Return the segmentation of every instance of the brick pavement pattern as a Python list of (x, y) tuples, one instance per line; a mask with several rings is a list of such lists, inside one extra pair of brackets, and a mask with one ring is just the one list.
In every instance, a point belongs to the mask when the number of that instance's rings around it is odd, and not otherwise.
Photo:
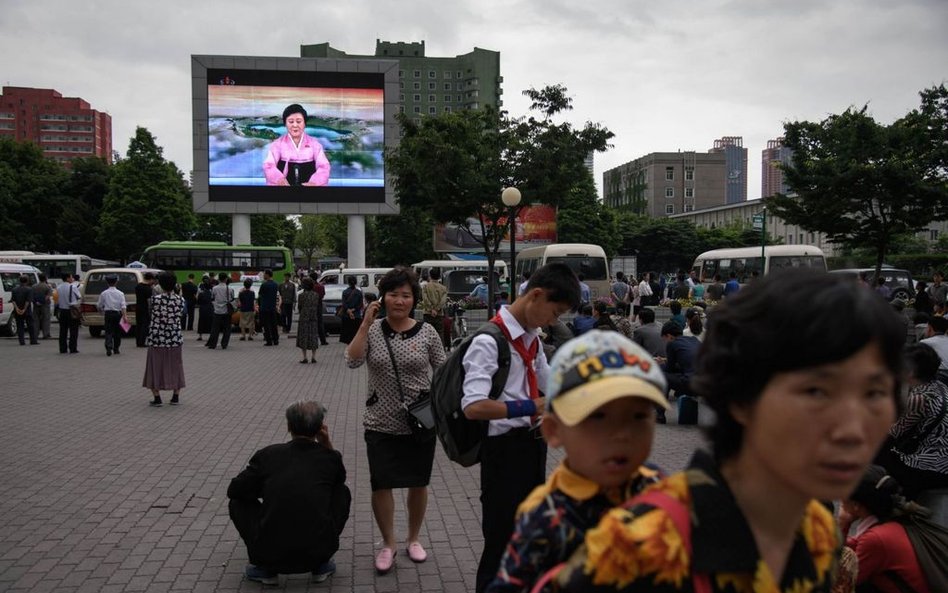
[[(230, 480), (244, 467), (255, 449), (287, 439), (284, 410), (298, 399), (316, 399), (326, 404), (333, 444), (342, 451), (353, 496), (352, 512), (336, 556), (337, 573), (324, 584), (309, 583), (309, 575), (284, 575), (276, 590), (349, 592), (424, 591), (464, 592), (472, 590), (482, 542), (477, 468), (463, 468), (449, 461), (438, 447), (422, 541), (429, 551), (429, 561), (415, 566), (401, 549), (393, 572), (377, 577), (372, 564), (379, 540), (371, 512), (369, 479), (361, 423), (366, 395), (365, 369), (348, 370), (343, 359), (343, 346), (334, 335), (317, 354), (318, 363), (302, 365), (292, 337), (281, 336), (279, 347), (264, 348), (262, 341), (240, 342), (235, 334), (227, 350), (206, 350), (193, 332), (186, 332), (184, 359), (187, 382), (178, 407), (149, 408), (150, 392), (141, 387), (146, 350), (126, 341), (121, 356), (106, 357), (103, 340), (81, 334), (78, 354), (59, 355), (56, 339), (21, 348), (14, 338), (0, 339), (0, 382), (0, 449), (5, 467), (0, 482), (0, 591), (113, 592), (191, 591), (208, 592), (261, 591), (262, 585), (243, 579), (247, 551), (228, 518), (226, 490)], [(703, 440), (699, 429), (671, 425), (658, 427), (652, 459), (668, 471), (680, 470)], [(403, 538), (407, 531), (403, 492), (396, 494), (396, 531)], [(548, 464), (552, 470), (562, 455), (552, 450)]]

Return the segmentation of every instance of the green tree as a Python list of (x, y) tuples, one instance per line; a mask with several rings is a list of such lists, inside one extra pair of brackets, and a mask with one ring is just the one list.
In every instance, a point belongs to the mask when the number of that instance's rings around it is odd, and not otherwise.
[(686, 220), (641, 216), (623, 212), (618, 215), (618, 228), (621, 241), (619, 253), (637, 256), (637, 267), (640, 272), (655, 271), (673, 271), (690, 268), (696, 256), (705, 250), (706, 244), (702, 235), (692, 222)]
[(40, 148), (31, 142), (17, 142), (3, 137), (0, 141), (0, 220), (4, 221), (3, 231), (0, 235), (0, 248), (39, 251), (59, 251), (56, 220), (59, 213), (68, 202), (62, 191), (69, 174), (60, 164), (44, 157)]
[(195, 227), (190, 239), (197, 241), (219, 241), (230, 244), (232, 237), (232, 216), (225, 214), (195, 214)]
[(313, 261), (318, 255), (320, 251), (318, 215), (301, 215), (299, 222), (299, 227), (296, 232), (294, 243), (296, 249), (300, 251), (305, 259), (305, 267), (308, 269), (313, 269)]
[(57, 231), (57, 241), (60, 251), (86, 254), (94, 256), (102, 251), (97, 242), (99, 218), (108, 188), (111, 168), (102, 158), (81, 158), (72, 161), (70, 173), (63, 190), (67, 198), (56, 221)]
[(321, 250), (327, 254), (336, 255), (343, 258), (347, 257), (348, 253), (348, 225), (346, 216), (342, 215), (317, 215), (317, 234)]
[(379, 266), (410, 265), (421, 260), (432, 259), (436, 256), (432, 244), (432, 235), (435, 222), (431, 215), (417, 209), (403, 207), (397, 216), (374, 216), (371, 247), (367, 251), (367, 259)]
[(109, 256), (123, 260), (136, 256), (148, 246), (164, 240), (179, 240), (189, 237), (196, 224), (189, 191), (182, 174), (173, 163), (166, 161), (152, 134), (146, 128), (138, 127), (135, 136), (130, 142), (126, 157), (114, 166), (100, 219), (98, 240)]
[(608, 258), (614, 257), (619, 250), (621, 239), (617, 231), (616, 218), (612, 210), (604, 206), (598, 199), (594, 182), (587, 172), (583, 179), (570, 189), (557, 211), (557, 241), (563, 243), (590, 243), (602, 246)]
[(785, 124), (785, 145), (794, 151), (792, 165), (785, 168), (785, 179), (795, 197), (780, 195), (766, 199), (769, 208), (790, 224), (797, 224), (810, 231), (825, 233), (829, 240), (850, 249), (870, 249), (874, 251), (877, 273), (897, 237), (923, 229), (931, 221), (948, 219), (948, 90), (942, 86), (921, 92), (922, 106), (888, 126), (877, 123), (867, 112), (867, 107), (850, 109), (819, 122), (798, 121)]
[(539, 202), (558, 206), (574, 186), (588, 177), (584, 164), (585, 157), (592, 152), (605, 150), (613, 134), (599, 125), (588, 122), (579, 130), (568, 123), (554, 123), (553, 116), (571, 109), (572, 105), (564, 87), (558, 85), (538, 90), (530, 89), (524, 92), (533, 102), (531, 108), (543, 113), (542, 119), (530, 118), (511, 119), (504, 113), (489, 108), (462, 111), (424, 118), (418, 125), (410, 118), (401, 116), (402, 138), (399, 147), (387, 154), (387, 165), (394, 175), (396, 192), (400, 206), (430, 213), (435, 222), (452, 222), (468, 230), (482, 247), (492, 269), (500, 246), (505, 234), (509, 210), (500, 200), (502, 188), (514, 186), (521, 190), (523, 198), (522, 205)]
[(265, 246), (281, 245), (293, 249), (297, 227), (294, 221), (281, 214), (258, 214), (250, 216), (251, 226), (251, 244)]

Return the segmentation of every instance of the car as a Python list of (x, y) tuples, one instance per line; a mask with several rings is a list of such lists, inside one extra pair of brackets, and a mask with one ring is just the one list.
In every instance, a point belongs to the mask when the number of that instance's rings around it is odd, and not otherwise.
[(0, 334), (11, 336), (16, 334), (16, 322), (13, 314), (14, 308), (10, 301), (12, 289), (19, 285), (19, 277), (27, 274), (30, 286), (37, 284), (39, 280), (38, 276), (39, 270), (33, 266), (20, 264), (0, 263), (0, 311)]
[(472, 247), (480, 245), (480, 242), (483, 231), (483, 226), (479, 219), (475, 218), (467, 218), (467, 224), (470, 230), (462, 225), (451, 222), (444, 224), (443, 236), (445, 241), (459, 247)]
[(358, 286), (364, 295), (371, 294), (378, 295), (377, 284), (384, 275), (393, 268), (344, 268), (327, 270), (321, 273), (318, 280), (324, 287), (326, 292), (323, 299), (324, 315), (324, 327), (328, 333), (338, 333), (341, 328), (341, 318), (336, 314), (342, 302), (342, 293), (348, 286), (348, 278), (355, 276)]
[[(881, 276), (885, 279), (886, 286), (890, 288), (891, 292), (890, 300), (899, 299), (907, 302), (914, 298), (915, 294), (915, 284), (908, 270), (883, 267), (880, 271)], [(875, 268), (849, 268), (845, 269), (830, 270), (830, 273), (848, 275), (854, 278), (858, 276), (864, 277), (867, 282), (871, 282), (875, 272)]]
[(324, 326), (327, 333), (339, 333), (341, 326), (341, 318), (336, 314), (342, 302), (342, 293), (348, 286), (335, 284), (324, 284), (325, 294), (323, 300), (324, 316), (323, 314)]
[(104, 314), (97, 309), (98, 298), (108, 286), (105, 277), (114, 275), (118, 278), (116, 286), (126, 297), (128, 322), (134, 327), (136, 323), (135, 318), (135, 313), (137, 302), (135, 291), (136, 285), (143, 281), (145, 272), (150, 272), (157, 277), (161, 270), (145, 268), (96, 268), (88, 271), (80, 288), (80, 301), (82, 314), (81, 325), (88, 328), (91, 336), (99, 337), (104, 329)]

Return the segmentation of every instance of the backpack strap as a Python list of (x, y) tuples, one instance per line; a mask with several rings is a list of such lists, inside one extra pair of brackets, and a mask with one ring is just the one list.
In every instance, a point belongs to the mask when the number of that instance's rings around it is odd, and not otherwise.
[[(694, 555), (691, 537), (691, 522), (688, 509), (682, 502), (661, 490), (649, 490), (637, 496), (625, 504), (625, 508), (631, 508), (638, 504), (647, 504), (662, 510), (669, 516), (684, 544), (689, 556), (689, 563), (693, 560)], [(695, 573), (692, 568), (691, 573), (694, 593), (712, 593), (710, 579), (708, 573)]]
[(485, 333), (493, 337), (497, 345), (498, 351), (498, 369), (492, 378), (491, 390), (488, 395), (489, 399), (497, 400), (502, 393), (508, 377), (511, 361), (511, 350), (510, 345), (501, 327), (489, 321), (480, 327), (474, 335)]

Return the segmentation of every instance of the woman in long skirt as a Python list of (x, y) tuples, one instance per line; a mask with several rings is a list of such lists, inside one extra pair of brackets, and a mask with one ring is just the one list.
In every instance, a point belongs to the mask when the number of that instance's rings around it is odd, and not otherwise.
[(162, 272), (157, 278), (163, 292), (150, 297), (151, 322), (146, 340), (148, 348), (143, 386), (151, 390), (153, 399), (150, 405), (157, 407), (162, 405), (160, 390), (172, 390), (172, 396), (170, 404), (178, 405), (180, 390), (185, 387), (185, 382), (182, 355), (183, 338), (180, 321), (184, 306), (182, 297), (174, 293), (175, 275), (169, 272)]
[(209, 277), (205, 276), (200, 286), (197, 301), (199, 309), (198, 324), (198, 341), (203, 341), (203, 334), (210, 334), (213, 317), (213, 308), (211, 288), (211, 283)]
[[(310, 277), (304, 277), (301, 283), (303, 290), (298, 299), (299, 318), (297, 328), (296, 346), (302, 350), (302, 359), (299, 363), (316, 363), (315, 353), (320, 344), (318, 319), (320, 303), (319, 295), (314, 291), (315, 283)], [(307, 361), (307, 350), (312, 354)]]

